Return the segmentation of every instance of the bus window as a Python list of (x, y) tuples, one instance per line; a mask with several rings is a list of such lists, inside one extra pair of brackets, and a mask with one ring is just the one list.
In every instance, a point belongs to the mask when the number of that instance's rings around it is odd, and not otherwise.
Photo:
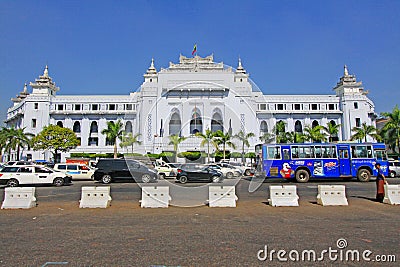
[(311, 147), (307, 146), (309, 147), (299, 147), (299, 158), (313, 158), (314, 156), (311, 150)]
[(387, 160), (387, 158), (385, 150), (384, 150), (378, 149), (380, 150), (376, 150), (374, 151), (375, 155), (375, 158), (378, 160)]
[(267, 154), (268, 159), (280, 159), (281, 157), (280, 152), (280, 148), (279, 146), (277, 147), (268, 147), (267, 150), (268, 156)]
[(299, 148), (296, 146), (292, 146), (291, 149), (292, 155), (292, 159), (296, 159), (299, 158)]
[(322, 153), (321, 146), (315, 146), (314, 150), (315, 154), (315, 157), (318, 158), (322, 158)]
[(285, 160), (289, 160), (290, 159), (289, 150), (290, 149), (283, 149), (283, 159)]

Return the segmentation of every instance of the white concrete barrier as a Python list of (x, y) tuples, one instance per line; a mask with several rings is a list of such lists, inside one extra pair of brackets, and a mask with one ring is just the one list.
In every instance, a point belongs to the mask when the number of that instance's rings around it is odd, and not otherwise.
[(236, 202), (238, 199), (235, 193), (235, 186), (211, 186), (210, 184), (209, 189), (209, 200), (208, 198), (209, 207), (236, 207)]
[(36, 206), (35, 187), (8, 187), (6, 188), (5, 189), (5, 193), (4, 200), (2, 204), (1, 209), (28, 209)]
[(79, 208), (107, 208), (110, 204), (112, 199), (110, 195), (110, 186), (85, 186), (83, 187), (82, 187), (80, 204)]
[(170, 202), (171, 198), (169, 195), (169, 187), (167, 186), (142, 186), (142, 198), (140, 201), (142, 209), (143, 208), (167, 208), (169, 205), (169, 200)]
[(384, 187), (385, 192), (384, 203), (392, 205), (400, 205), (400, 185), (391, 185), (385, 184)]
[(297, 194), (297, 187), (294, 185), (280, 185), (276, 186), (271, 186), (269, 187), (270, 191), (270, 199), (268, 199), (269, 205), (274, 206), (299, 206), (298, 200), (299, 198)]
[(323, 206), (335, 206), (339, 205), (346, 206), (348, 205), (348, 203), (345, 192), (345, 185), (318, 185), (318, 188), (317, 203)]

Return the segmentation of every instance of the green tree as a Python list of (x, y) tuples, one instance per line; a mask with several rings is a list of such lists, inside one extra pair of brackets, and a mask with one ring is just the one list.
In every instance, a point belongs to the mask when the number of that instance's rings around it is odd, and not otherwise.
[(107, 128), (102, 130), (102, 132), (101, 133), (105, 135), (109, 142), (113, 144), (114, 146), (114, 158), (117, 158), (118, 153), (117, 150), (117, 138), (119, 138), (120, 139), (123, 134), (123, 124), (121, 120), (117, 120), (117, 121), (115, 124), (113, 121), (107, 122)]
[(388, 120), (383, 127), (381, 133), (381, 135), (386, 143), (387, 143), (392, 147), (395, 152), (397, 147), (397, 150), (399, 154), (400, 152), (400, 111), (397, 105), (393, 108), (392, 113), (388, 112), (384, 112), (380, 114), (388, 119)]
[(219, 148), (219, 145), (222, 145), (223, 149), (223, 159), (227, 158), (226, 157), (226, 146), (231, 147), (234, 149), (236, 148), (235, 144), (231, 141), (232, 136), (228, 133), (225, 133), (225, 134), (220, 130), (217, 131), (216, 132), (215, 131), (217, 148)]
[(314, 127), (306, 126), (304, 129), (304, 137), (305, 141), (316, 142), (323, 142), (327, 140), (327, 135), (324, 131), (323, 133), (323, 126), (319, 125), (317, 125)]
[(246, 134), (242, 129), (241, 131), (237, 133), (237, 134), (233, 136), (233, 138), (237, 139), (241, 142), (242, 150), (242, 163), (246, 162), (245, 161), (245, 154), (244, 149), (245, 151), (245, 146), (248, 147), (250, 146), (249, 140), (250, 138), (255, 136), (255, 134), (251, 132)]
[(265, 133), (259, 137), (260, 141), (262, 141), (262, 142), (267, 144), (272, 143), (275, 139), (275, 134), (271, 133)]
[(17, 156), (16, 160), (20, 160), (20, 149), (25, 147), (29, 148), (31, 144), (31, 139), (34, 135), (30, 133), (24, 133), (25, 128), (23, 128), (15, 129), (14, 127), (8, 128), (4, 128), (4, 126), (0, 132), (0, 155), (2, 150), (7, 151), (9, 155), (10, 155), (12, 151), (16, 151)]
[(169, 145), (173, 145), (173, 149), (175, 153), (175, 162), (177, 162), (178, 153), (177, 153), (179, 145), (179, 144), (185, 140), (186, 140), (186, 137), (176, 135), (173, 135), (169, 136), (170, 141), (169, 144)]
[(334, 124), (330, 122), (329, 122), (326, 127), (323, 127), (323, 130), (327, 133), (329, 142), (332, 142), (334, 137), (337, 137), (338, 135), (341, 124)]
[(67, 152), (72, 149), (79, 145), (79, 141), (75, 133), (71, 129), (65, 128), (55, 125), (50, 125), (43, 128), (43, 129), (39, 134), (32, 138), (32, 148), (35, 150), (49, 150), (53, 155), (55, 162), (59, 161), (58, 160), (58, 152)]
[(278, 122), (277, 122), (273, 129), (273, 131), (275, 134), (276, 139), (276, 143), (284, 143), (288, 142), (288, 136), (286, 132), (286, 124), (284, 121), (280, 121)]
[(140, 135), (141, 134), (137, 134), (133, 135), (132, 133), (128, 133), (127, 135), (124, 135), (120, 137), (121, 143), (120, 142), (120, 147), (122, 148), (130, 146), (131, 147), (131, 151), (133, 154), (134, 146), (136, 144), (140, 145), (141, 143), (138, 139), (138, 138)]
[(368, 125), (364, 122), (361, 126), (362, 127), (353, 127), (351, 131), (356, 132), (352, 135), (350, 140), (359, 140), (361, 143), (363, 139), (365, 143), (366, 141), (367, 143), (367, 136), (369, 136), (377, 140), (380, 140), (381, 136), (377, 134), (377, 129), (373, 126), (372, 125)]
[(204, 134), (200, 132), (197, 132), (196, 135), (197, 136), (201, 138), (202, 140), (200, 145), (203, 147), (206, 145), (207, 145), (207, 163), (211, 162), (210, 161), (210, 145), (216, 146), (215, 137), (215, 133), (210, 130), (211, 129), (206, 129), (206, 133)]

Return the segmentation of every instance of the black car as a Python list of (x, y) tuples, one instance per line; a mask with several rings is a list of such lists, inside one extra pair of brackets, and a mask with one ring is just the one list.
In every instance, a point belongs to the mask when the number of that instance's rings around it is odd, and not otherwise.
[(96, 166), (96, 170), (94, 174), (94, 180), (99, 181), (105, 184), (108, 184), (116, 180), (131, 180), (133, 179), (137, 182), (141, 182), (146, 183), (153, 182), (157, 181), (157, 171), (150, 169), (142, 163), (138, 161), (127, 159), (99, 159)]
[(188, 181), (199, 181), (216, 182), (220, 182), (223, 180), (222, 173), (208, 166), (193, 164), (195, 165), (189, 164), (185, 164), (178, 168), (177, 172), (176, 180), (183, 184), (187, 182)]

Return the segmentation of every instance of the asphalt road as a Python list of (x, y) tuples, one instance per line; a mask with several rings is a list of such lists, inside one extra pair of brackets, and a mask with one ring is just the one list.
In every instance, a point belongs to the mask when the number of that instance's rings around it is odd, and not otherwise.
[[(169, 183), (171, 190), (177, 190), (178, 197), (172, 196), (174, 206), (164, 209), (140, 209), (141, 188), (137, 183), (111, 183), (112, 206), (106, 209), (78, 209), (81, 187), (89, 185), (102, 185), (91, 181), (77, 181), (66, 187), (37, 186), (36, 191), (38, 206), (28, 210), (0, 210), (1, 235), (0, 266), (42, 266), (47, 262), (59, 262), (48, 266), (286, 266), (377, 266), (375, 255), (388, 260), (393, 255), (400, 262), (400, 206), (392, 206), (375, 202), (375, 183), (345, 182), (336, 180), (326, 181), (315, 181), (305, 184), (290, 183), (282, 180), (267, 180), (253, 193), (248, 192), (250, 181), (243, 178), (236, 186), (236, 193), (239, 199), (236, 208), (211, 208), (201, 204), (208, 184), (190, 183), (183, 189), (172, 181), (161, 181), (158, 185)], [(297, 184), (300, 207), (272, 207), (267, 205), (269, 184)], [(345, 184), (349, 205), (344, 207), (323, 207), (316, 204), (317, 184)], [(370, 249), (369, 262), (361, 258), (360, 261), (344, 260), (347, 250), (356, 250), (360, 253)], [(264, 257), (265, 245), (270, 256), (271, 251), (286, 250), (287, 262), (278, 261), (277, 252), (261, 262), (257, 256)], [(303, 250), (314, 250), (318, 256), (316, 261), (300, 261)], [(337, 259), (328, 258), (328, 253), (321, 253), (329, 248), (337, 250)], [(339, 249), (337, 241), (344, 238), (348, 246)], [(378, 266), (398, 266), (395, 262), (384, 262)], [(388, 179), (390, 184), (400, 184), (400, 178)], [(300, 252), (300, 260), (296, 261), (293, 250)], [(0, 187), (1, 201), (5, 190)], [(233, 184), (238, 181), (231, 180), (224, 183)], [(179, 207), (183, 203), (191, 207)], [(288, 259), (289, 251), (294, 258)], [(186, 192), (190, 197), (184, 196)]]

